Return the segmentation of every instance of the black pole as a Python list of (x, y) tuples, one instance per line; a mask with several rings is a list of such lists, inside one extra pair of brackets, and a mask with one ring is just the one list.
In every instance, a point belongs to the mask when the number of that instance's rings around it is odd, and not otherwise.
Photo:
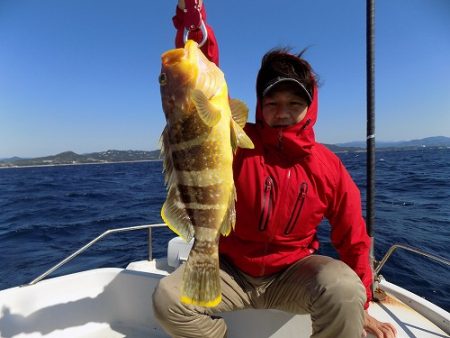
[(375, 77), (375, 68), (374, 51), (375, 47), (374, 40), (375, 0), (367, 0), (366, 9), (366, 54), (367, 82), (367, 161), (367, 181), (366, 214), (366, 223), (367, 231), (372, 240), (371, 251), (370, 255), (372, 267), (374, 262), (374, 236), (375, 214)]

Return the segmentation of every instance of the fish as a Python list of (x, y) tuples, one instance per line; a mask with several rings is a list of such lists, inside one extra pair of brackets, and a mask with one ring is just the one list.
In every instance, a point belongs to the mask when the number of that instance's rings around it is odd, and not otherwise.
[(182, 303), (208, 307), (217, 306), (222, 300), (221, 294), (218, 246), (220, 235), (227, 236), (235, 226), (236, 214), (235, 210), (236, 192), (234, 184), (232, 167), (233, 157), (238, 147), (251, 149), (255, 146), (243, 129), (248, 117), (248, 108), (243, 101), (229, 98), (228, 90), (224, 74), (219, 67), (207, 59), (194, 40), (188, 40), (183, 47), (166, 51), (161, 56), (162, 64), (159, 79), (162, 106), (166, 121), (161, 137), (161, 150), (167, 195), (161, 210), (161, 216), (166, 225), (179, 236), (189, 242), (194, 237), (193, 245), (185, 265), (180, 291), (180, 299)]

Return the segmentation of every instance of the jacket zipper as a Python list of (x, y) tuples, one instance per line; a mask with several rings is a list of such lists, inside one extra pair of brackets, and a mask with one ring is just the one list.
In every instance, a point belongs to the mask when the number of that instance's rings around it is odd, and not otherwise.
[(283, 131), (280, 129), (278, 133), (278, 146), (279, 150), (283, 150)]
[(269, 221), (273, 206), (272, 195), (273, 182), (272, 178), (269, 176), (265, 179), (264, 188), (262, 199), (262, 210), (259, 222), (259, 229), (260, 231), (264, 231), (267, 227), (268, 221)]
[(302, 182), (300, 186), (300, 191), (295, 204), (294, 207), (293, 211), (284, 232), (285, 235), (291, 233), (298, 221), (300, 215), (303, 208), (307, 193), (308, 189), (308, 186), (306, 182)]

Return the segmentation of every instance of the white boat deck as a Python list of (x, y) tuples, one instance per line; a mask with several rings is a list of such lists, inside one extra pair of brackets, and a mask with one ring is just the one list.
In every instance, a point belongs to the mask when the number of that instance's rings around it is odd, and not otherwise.
[[(167, 273), (159, 261), (131, 263), (128, 269), (106, 268), (85, 271), (65, 276), (44, 280), (32, 286), (17, 287), (0, 291), (0, 338), (60, 337), (106, 337), (110, 338), (121, 337), (167, 337), (153, 317), (151, 301), (153, 289), (159, 279)], [(311, 333), (310, 317), (306, 315), (298, 316), (274, 310), (247, 310), (223, 314), (228, 324), (230, 337), (260, 338), (269, 337), (275, 338), (308, 337)], [(443, 330), (390, 294), (384, 302), (371, 304), (370, 313), (380, 320), (388, 321), (396, 325), (400, 337), (438, 338), (449, 337)], [(450, 314), (436, 307), (438, 318), (442, 321), (441, 327), (449, 328)], [(401, 296), (406, 291), (386, 282), (386, 289)], [(421, 300), (427, 305), (433, 304)]]

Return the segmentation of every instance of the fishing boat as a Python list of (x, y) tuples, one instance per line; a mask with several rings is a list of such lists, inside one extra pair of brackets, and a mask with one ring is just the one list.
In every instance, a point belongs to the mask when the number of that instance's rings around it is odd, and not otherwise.
[[(0, 291), (0, 338), (73, 337), (137, 337), (168, 337), (155, 319), (152, 308), (152, 293), (159, 280), (170, 273), (187, 259), (192, 243), (187, 243), (177, 236), (168, 242), (166, 258), (152, 258), (152, 229), (165, 226), (165, 224), (151, 224), (131, 227), (110, 229), (106, 231), (26, 285), (19, 286)], [(369, 313), (380, 321), (393, 323), (397, 329), (399, 338), (408, 337), (428, 338), (449, 337), (450, 331), (450, 314), (443, 309), (424, 299), (384, 279), (379, 273), (393, 252), (399, 248), (423, 255), (444, 264), (449, 264), (449, 260), (427, 254), (419, 250), (404, 245), (394, 245), (376, 268), (378, 284), (378, 301), (372, 303), (369, 308)], [(147, 229), (149, 241), (147, 260), (130, 262), (126, 268), (113, 267), (93, 269), (47, 279), (46, 277), (88, 249), (103, 238), (116, 233)], [(296, 315), (276, 310), (243, 310), (222, 314), (228, 325), (228, 337), (263, 338), (274, 338), (307, 337), (311, 336), (311, 320), (309, 315)]]
[[(109, 229), (27, 284), (0, 291), (0, 338), (74, 337), (92, 338), (141, 337), (168, 337), (154, 317), (152, 303), (153, 291), (159, 280), (169, 274), (187, 259), (192, 243), (187, 243), (177, 236), (167, 243), (167, 256), (153, 259), (152, 248), (152, 229), (165, 226), (164, 223)], [(441, 264), (450, 265), (450, 260), (401, 244), (394, 244), (378, 263), (372, 256), (375, 275), (374, 298), (369, 308), (369, 313), (378, 320), (391, 323), (396, 327), (399, 337), (437, 338), (450, 337), (450, 313), (423, 298), (383, 278), (380, 272), (395, 250), (399, 249), (426, 257)], [(107, 236), (137, 230), (148, 230), (148, 259), (141, 261), (132, 261), (124, 268), (114, 267), (93, 269), (51, 278), (45, 278)], [(228, 338), (275, 338), (308, 337), (312, 334), (310, 315), (296, 315), (276, 310), (260, 310), (252, 309), (219, 314), (228, 322)], [(368, 232), (373, 238), (374, 208), (374, 146), (375, 142), (373, 120), (373, 31), (373, 0), (368, 0), (368, 128), (367, 137), (368, 179), (367, 216)]]

